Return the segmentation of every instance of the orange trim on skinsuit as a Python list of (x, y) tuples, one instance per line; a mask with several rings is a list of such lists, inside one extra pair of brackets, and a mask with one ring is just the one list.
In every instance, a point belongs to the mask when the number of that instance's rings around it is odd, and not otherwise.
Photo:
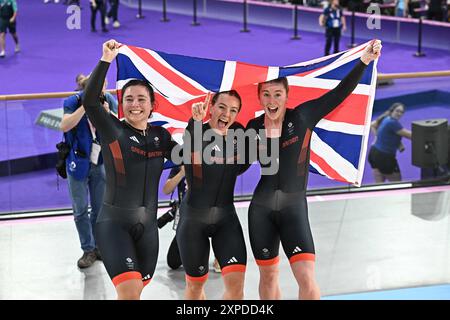
[(150, 283), (151, 279), (143, 281), (143, 285), (144, 287)]
[(307, 253), (300, 253), (293, 256), (289, 259), (290, 264), (292, 264), (299, 261), (315, 261), (315, 254)]
[(206, 281), (208, 277), (208, 273), (203, 276), (199, 277), (193, 277), (186, 274), (186, 280), (194, 281), (199, 282), (204, 282)]
[(274, 265), (279, 263), (279, 256), (276, 257), (272, 259), (266, 260), (260, 260), (256, 259), (256, 261), (257, 265), (261, 266), (265, 266)]
[(131, 272), (126, 272), (118, 275), (112, 279), (114, 286), (116, 286), (124, 282), (124, 281), (133, 280), (135, 279), (142, 280), (142, 276), (140, 272), (134, 271), (129, 271)]
[(241, 272), (245, 273), (246, 269), (246, 265), (234, 264), (235, 265), (226, 266), (222, 268), (221, 272), (222, 276), (223, 276), (230, 273), (237, 272)]
[(312, 131), (308, 128), (307, 127), (306, 131), (300, 154), (298, 160), (298, 175), (300, 176), (304, 176), (306, 168), (305, 164), (307, 156), (308, 148), (310, 141)]
[(116, 181), (118, 185), (122, 186), (126, 185), (125, 167), (124, 166), (123, 157), (118, 140), (116, 140), (109, 144), (109, 147), (112, 154), (114, 163), (114, 167), (116, 172)]
[(199, 152), (193, 152), (191, 156), (192, 162), (193, 176), (194, 180), (194, 184), (196, 187), (200, 187), (202, 183), (202, 164), (201, 166), (202, 161), (201, 156)]
[(109, 144), (109, 147), (112, 154), (113, 155), (115, 168), (117, 173), (125, 174), (125, 168), (124, 166), (122, 153), (120, 147), (118, 140), (116, 140)]

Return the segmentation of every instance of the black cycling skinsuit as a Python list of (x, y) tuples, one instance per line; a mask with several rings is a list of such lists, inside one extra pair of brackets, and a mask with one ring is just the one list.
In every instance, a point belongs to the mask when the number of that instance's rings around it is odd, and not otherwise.
[[(273, 175), (262, 175), (254, 193), (249, 210), (249, 233), (252, 250), (258, 265), (269, 265), (276, 264), (279, 259), (279, 247), (280, 239), (284, 250), (291, 264), (301, 260), (315, 260), (315, 250), (309, 223), (306, 196), (310, 149), (310, 142), (312, 131), (319, 121), (345, 100), (356, 87), (365, 70), (366, 66), (361, 60), (353, 69), (340, 83), (337, 87), (317, 99), (306, 102), (293, 109), (287, 109), (282, 126), (281, 137), (265, 139), (264, 122), (264, 114), (250, 121), (247, 125), (247, 129), (263, 130), (264, 138), (258, 140), (258, 150), (265, 148), (270, 150), (270, 144), (274, 139), (279, 139), (279, 167), (277, 173)], [(263, 145), (266, 140), (267, 145)]]
[(172, 140), (168, 131), (161, 127), (148, 125), (147, 130), (141, 130), (134, 128), (125, 121), (120, 121), (113, 115), (108, 113), (100, 104), (100, 96), (108, 68), (110, 64), (101, 60), (91, 75), (84, 97), (83, 102), (88, 118), (101, 135), (101, 144), (106, 172), (106, 187), (103, 206), (98, 217), (95, 231), (96, 241), (100, 250), (104, 264), (113, 282), (116, 286), (124, 281), (132, 279), (141, 279), (146, 285), (152, 277), (155, 270), (158, 253), (158, 233), (156, 219), (158, 196), (158, 186), (163, 167), (164, 158), (170, 158), (171, 152), (176, 143)]
[[(236, 147), (231, 148), (233, 154), (226, 154), (227, 144), (234, 142), (229, 135), (225, 137), (215, 133), (208, 141), (204, 141), (198, 146), (202, 148), (197, 150), (194, 144), (194, 139), (201, 139), (205, 131), (212, 128), (208, 123), (202, 125), (200, 121), (190, 120), (186, 129), (190, 135), (192, 148), (191, 159), (191, 164), (184, 164), (188, 189), (180, 208), (180, 219), (176, 234), (177, 241), (183, 265), (188, 279), (195, 281), (206, 281), (208, 273), (208, 265), (210, 245), (209, 238), (211, 238), (214, 252), (222, 270), (222, 275), (232, 272), (245, 272), (247, 255), (243, 232), (233, 204), (234, 196), (234, 189), (237, 176), (243, 172), (247, 167), (237, 164), (237, 160), (241, 155)], [(215, 163), (208, 164), (203, 162), (203, 152), (208, 145), (213, 148), (211, 153), (205, 152), (209, 154), (207, 158)], [(194, 137), (194, 122), (201, 128), (198, 133), (203, 132), (201, 136)], [(240, 124), (234, 123), (229, 129), (244, 129)], [(188, 139), (185, 134), (184, 142), (186, 146)], [(202, 163), (195, 161), (201, 159)]]

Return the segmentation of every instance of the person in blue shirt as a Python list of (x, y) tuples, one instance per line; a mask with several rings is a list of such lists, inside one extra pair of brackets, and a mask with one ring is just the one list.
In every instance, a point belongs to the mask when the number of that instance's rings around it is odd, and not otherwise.
[(339, 5), (339, 0), (330, 0), (329, 5), (325, 8), (323, 13), (319, 17), (319, 25), (326, 28), (325, 36), (326, 36), (325, 56), (330, 54), (331, 45), (334, 39), (334, 53), (339, 52), (339, 43), (342, 31), (342, 29), (345, 33), (346, 27), (346, 21), (344, 16), (343, 11)]
[(411, 131), (404, 129), (402, 125), (399, 121), (405, 111), (405, 106), (401, 103), (394, 103), (391, 107), (374, 121), (371, 123), (371, 128), (376, 137), (375, 141), (370, 150), (369, 155), (369, 162), (372, 168), (374, 177), (376, 183), (382, 183), (387, 180), (392, 181), (401, 181), (401, 172), (396, 157), (397, 149), (401, 152), (404, 151), (404, 147), (401, 141), (402, 136), (411, 140)]
[[(69, 192), (72, 203), (74, 218), (83, 254), (77, 263), (79, 268), (86, 268), (91, 266), (96, 260), (101, 259), (100, 253), (96, 248), (96, 242), (94, 238), (94, 226), (96, 222), (98, 213), (102, 204), (105, 187), (105, 171), (99, 143), (100, 139), (85, 113), (82, 103), (84, 92), (80, 91), (64, 100), (64, 114), (61, 122), (60, 127), (64, 134), (66, 142), (70, 145), (71, 150), (66, 161), (66, 167), (68, 180)], [(117, 113), (117, 102), (111, 94), (105, 91), (106, 85), (105, 81), (104, 90), (104, 108), (109, 112)], [(85, 78), (81, 83), (81, 90), (85, 88), (88, 78)], [(91, 213), (88, 212), (88, 193), (90, 197)]]
[(399, 17), (407, 17), (408, 15), (408, 11), (409, 1), (407, 0), (396, 0), (395, 3), (396, 6), (395, 15)]
[(12, 36), (15, 43), (15, 53), (19, 53), (20, 49), (18, 38), (16, 30), (17, 5), (17, 4), (15, 0), (0, 0), (0, 58), (5, 58), (5, 43), (6, 33), (8, 29)]

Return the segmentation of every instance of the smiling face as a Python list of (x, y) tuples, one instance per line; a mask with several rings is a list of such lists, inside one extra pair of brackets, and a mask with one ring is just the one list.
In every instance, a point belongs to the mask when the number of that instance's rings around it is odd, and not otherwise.
[(222, 134), (226, 134), (227, 130), (235, 121), (237, 115), (240, 110), (241, 104), (239, 99), (235, 96), (231, 95), (227, 93), (221, 93), (213, 103), (210, 108), (210, 119), (209, 123), (212, 128), (218, 130)]
[(404, 113), (404, 108), (401, 104), (393, 109), (391, 113), (391, 117), (397, 120), (400, 120)]
[(288, 95), (287, 94), (287, 89), (283, 83), (273, 82), (268, 82), (260, 85), (259, 94), (259, 100), (264, 109), (266, 117), (273, 121), (280, 120), (283, 115), (285, 114)]
[(135, 85), (127, 87), (123, 95), (123, 110), (126, 121), (134, 127), (141, 129), (145, 129), (147, 126), (147, 121), (151, 114), (153, 107), (149, 92), (147, 88), (141, 85)]

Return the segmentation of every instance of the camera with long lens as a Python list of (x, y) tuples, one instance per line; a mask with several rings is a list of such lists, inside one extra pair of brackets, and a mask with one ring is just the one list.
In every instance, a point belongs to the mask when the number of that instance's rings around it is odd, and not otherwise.
[(100, 102), (102, 105), (107, 101), (106, 99), (106, 95), (102, 93), (99, 98)]
[(163, 228), (167, 223), (173, 221), (176, 215), (176, 214), (178, 207), (178, 202), (175, 200), (171, 200), (170, 202), (170, 206), (171, 208), (164, 214), (159, 218), (157, 220), (157, 224), (159, 229)]
[(65, 179), (67, 178), (66, 165), (66, 159), (68, 156), (70, 152), (70, 147), (67, 143), (62, 141), (57, 144), (56, 147), (58, 151), (57, 154), (57, 162), (55, 167), (57, 172), (59, 176)]

